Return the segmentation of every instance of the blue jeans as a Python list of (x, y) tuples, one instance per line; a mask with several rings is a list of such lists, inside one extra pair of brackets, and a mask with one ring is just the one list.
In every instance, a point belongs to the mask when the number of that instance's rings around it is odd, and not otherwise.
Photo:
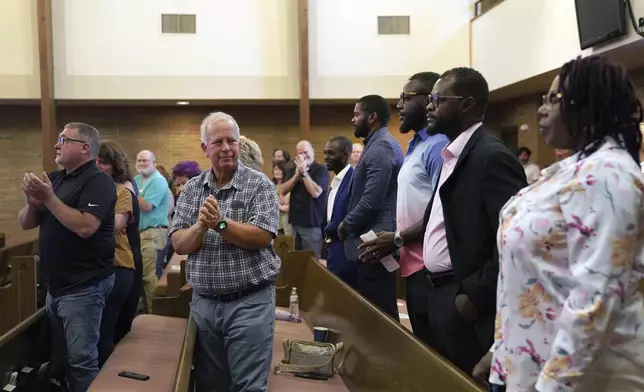
[(268, 376), (270, 372), (273, 348), (275, 313), (275, 287), (271, 285), (235, 301), (221, 302), (194, 294), (191, 305), (191, 314), (197, 326), (194, 363), (196, 392), (268, 392)]
[(311, 250), (315, 252), (316, 259), (320, 259), (323, 243), (322, 230), (318, 227), (307, 227), (297, 226), (293, 225), (292, 228), (294, 239), (294, 246), (295, 250)]
[(102, 367), (113, 351), (116, 341), (116, 326), (132, 287), (134, 276), (134, 269), (122, 268), (118, 267), (115, 270), (114, 276), (115, 278), (113, 287), (105, 304), (103, 311), (100, 330), (100, 336), (98, 346), (99, 364), (99, 368)]
[(498, 385), (492, 384), (491, 387), (491, 392), (505, 392), (506, 390), (506, 386), (504, 385)]
[(74, 292), (55, 297), (47, 293), (46, 304), (46, 309), (52, 325), (53, 351), (53, 361), (66, 364), (67, 374), (71, 392), (85, 392), (89, 387), (98, 373), (98, 350), (99, 332), (103, 309), (114, 283), (114, 274), (91, 285)]

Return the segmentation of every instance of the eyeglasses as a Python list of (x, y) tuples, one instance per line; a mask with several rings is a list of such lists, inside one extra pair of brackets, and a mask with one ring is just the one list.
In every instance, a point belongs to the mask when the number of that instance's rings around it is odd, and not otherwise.
[(418, 96), (426, 96), (431, 94), (427, 92), (404, 92), (400, 94), (400, 101), (405, 102), (406, 102), (413, 97)]
[(435, 94), (429, 94), (428, 97), (428, 104), (431, 104), (434, 108), (438, 107), (440, 103), (450, 99), (463, 99), (467, 97), (459, 96), (447, 96)]
[(76, 142), (86, 144), (88, 144), (88, 142), (83, 140), (75, 139), (64, 136), (60, 136), (58, 139), (58, 144), (64, 145), (62, 144), (68, 144), (71, 142)]
[(542, 105), (554, 105), (560, 102), (563, 97), (562, 93), (549, 93), (551, 94), (546, 94), (542, 96)]

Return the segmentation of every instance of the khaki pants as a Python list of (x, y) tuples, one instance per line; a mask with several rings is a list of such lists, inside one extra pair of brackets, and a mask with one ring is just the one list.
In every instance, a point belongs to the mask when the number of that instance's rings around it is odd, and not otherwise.
[(156, 274), (156, 262), (159, 251), (164, 249), (167, 241), (168, 229), (164, 228), (150, 228), (140, 232), (141, 244), (141, 250), (143, 266), (143, 297), (147, 312), (151, 314), (152, 308), (152, 300), (158, 281)]

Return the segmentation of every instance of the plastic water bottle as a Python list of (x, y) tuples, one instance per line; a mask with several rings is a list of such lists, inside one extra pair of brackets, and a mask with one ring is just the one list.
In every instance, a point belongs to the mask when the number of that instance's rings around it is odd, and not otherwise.
[(289, 303), (290, 304), (289, 309), (290, 313), (297, 318), (301, 317), (300, 316), (299, 307), (299, 297), (297, 293), (297, 288), (293, 287), (291, 291)]

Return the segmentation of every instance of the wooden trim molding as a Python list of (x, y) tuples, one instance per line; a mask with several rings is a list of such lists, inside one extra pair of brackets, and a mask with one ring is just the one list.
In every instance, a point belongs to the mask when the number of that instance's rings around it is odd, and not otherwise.
[(52, 0), (37, 0), (39, 67), (41, 97), (40, 102), (41, 116), (42, 161), (44, 170), (51, 171), (56, 169), (54, 147), (57, 138), (56, 125), (56, 106), (54, 90), (53, 47), (52, 18)]

